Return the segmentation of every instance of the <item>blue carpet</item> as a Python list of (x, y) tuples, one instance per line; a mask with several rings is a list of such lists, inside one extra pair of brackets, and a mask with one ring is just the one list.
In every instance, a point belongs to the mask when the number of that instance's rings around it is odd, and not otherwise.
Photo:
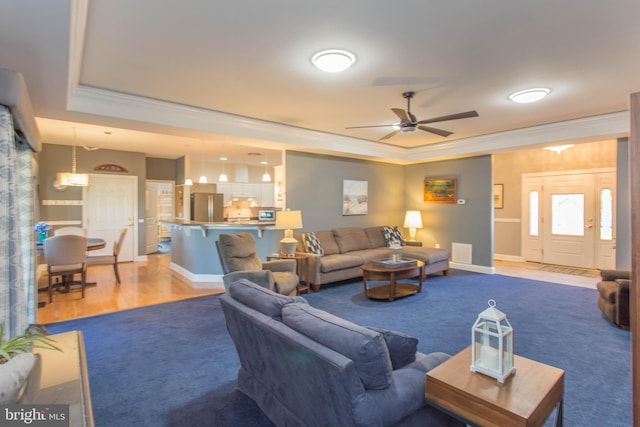
[[(419, 337), (419, 350), (423, 352), (442, 351), (453, 354), (469, 345), (471, 327), (479, 313), (486, 308), (488, 298), (496, 299), (499, 309), (507, 314), (514, 329), (514, 345), (516, 354), (566, 370), (564, 420), (566, 426), (631, 426), (631, 384), (630, 333), (611, 326), (596, 308), (596, 290), (495, 275), (484, 275), (453, 270), (448, 277), (430, 276), (422, 293), (392, 302), (370, 300), (364, 297), (361, 281), (324, 288), (318, 293), (305, 296), (312, 305), (363, 325), (385, 327)], [(272, 426), (252, 400), (235, 390), (235, 380), (239, 364), (235, 350), (227, 333), (218, 297), (211, 296), (48, 325), (48, 330), (53, 333), (79, 329), (84, 332), (95, 421), (97, 426)]]

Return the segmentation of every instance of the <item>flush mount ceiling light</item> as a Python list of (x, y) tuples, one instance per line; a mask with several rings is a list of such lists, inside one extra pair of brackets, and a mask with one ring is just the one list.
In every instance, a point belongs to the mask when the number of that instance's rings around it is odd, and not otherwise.
[(548, 147), (544, 147), (545, 149), (559, 153), (565, 150), (574, 146), (574, 144), (567, 144), (569, 145), (564, 145)]
[(546, 88), (533, 88), (519, 91), (509, 95), (509, 99), (517, 103), (530, 103), (535, 102), (540, 100), (546, 96), (550, 93), (550, 89)]
[(323, 71), (332, 73), (344, 71), (353, 65), (356, 59), (354, 54), (347, 51), (335, 49), (329, 49), (316, 53), (312, 58), (312, 63), (319, 69)]

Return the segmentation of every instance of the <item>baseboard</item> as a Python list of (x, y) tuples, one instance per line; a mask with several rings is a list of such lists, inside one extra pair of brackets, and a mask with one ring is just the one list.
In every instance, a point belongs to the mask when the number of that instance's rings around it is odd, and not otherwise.
[(493, 267), (482, 266), (470, 264), (459, 263), (453, 262), (449, 263), (450, 268), (480, 273), (487, 274), (495, 274), (495, 268)]
[(171, 262), (169, 267), (173, 271), (188, 279), (191, 283), (191, 286), (195, 289), (224, 289), (224, 285), (222, 279), (222, 275), (218, 274), (195, 274), (172, 262)]
[(494, 260), (508, 261), (515, 262), (525, 262), (525, 261), (524, 257), (520, 256), (511, 255), (497, 254), (494, 253)]

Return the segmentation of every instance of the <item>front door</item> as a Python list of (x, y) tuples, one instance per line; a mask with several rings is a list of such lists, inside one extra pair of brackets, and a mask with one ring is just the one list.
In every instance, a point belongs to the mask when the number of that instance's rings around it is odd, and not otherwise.
[(545, 177), (543, 186), (545, 197), (545, 202), (543, 212), (544, 223), (543, 228), (545, 235), (543, 246), (543, 262), (569, 266), (589, 268), (594, 267), (595, 235), (594, 174), (573, 175)]
[(137, 177), (128, 175), (90, 174), (90, 186), (85, 187), (83, 196), (84, 200), (83, 210), (84, 226), (87, 230), (89, 237), (97, 237), (105, 239), (107, 247), (99, 251), (93, 251), (91, 255), (112, 254), (113, 244), (119, 236), (123, 228), (127, 227), (129, 229), (119, 256), (118, 261), (132, 261), (136, 253), (137, 237), (136, 216), (137, 208)]
[(527, 225), (524, 229), (524, 260), (537, 262), (586, 268), (598, 268), (603, 269), (615, 267), (615, 234), (614, 230), (615, 206), (615, 171), (607, 170), (578, 172), (563, 172), (544, 174), (528, 174), (523, 177), (524, 220)]

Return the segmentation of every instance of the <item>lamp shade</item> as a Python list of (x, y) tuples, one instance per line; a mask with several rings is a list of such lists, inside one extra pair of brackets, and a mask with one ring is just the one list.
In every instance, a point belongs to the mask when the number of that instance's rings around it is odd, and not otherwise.
[(415, 228), (413, 229), (421, 228), (424, 226), (423, 225), (420, 211), (407, 211), (405, 217), (404, 228)]
[(276, 216), (275, 229), (299, 229), (303, 227), (301, 213), (301, 211), (292, 211), (288, 210), (286, 211), (280, 211), (276, 212)]
[(89, 177), (87, 174), (69, 173), (56, 173), (56, 184), (60, 186), (89, 186)]

